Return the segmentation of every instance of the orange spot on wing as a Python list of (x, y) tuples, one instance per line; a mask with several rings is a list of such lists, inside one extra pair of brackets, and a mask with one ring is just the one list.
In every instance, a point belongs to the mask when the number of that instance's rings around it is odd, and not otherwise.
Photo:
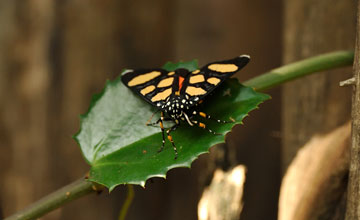
[(179, 92), (181, 89), (183, 84), (184, 78), (184, 77), (179, 76)]

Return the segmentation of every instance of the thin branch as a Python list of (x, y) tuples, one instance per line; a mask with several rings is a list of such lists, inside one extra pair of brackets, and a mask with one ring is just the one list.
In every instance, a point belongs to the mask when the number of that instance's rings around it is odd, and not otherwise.
[(133, 200), (134, 196), (134, 189), (133, 185), (129, 184), (127, 185), (128, 191), (127, 196), (125, 201), (120, 211), (118, 220), (125, 220), (125, 218), (128, 212), (128, 210)]
[(346, 86), (348, 86), (355, 85), (356, 81), (354, 77), (351, 78), (340, 82), (339, 84), (341, 87)]
[(103, 188), (99, 185), (86, 180), (84, 177), (50, 194), (23, 210), (18, 212), (13, 215), (6, 218), (3, 220), (27, 220), (36, 219), (53, 210), (64, 205), (65, 204), (71, 201), (91, 193), (97, 192)]
[(352, 65), (354, 57), (354, 53), (351, 51), (339, 51), (337, 52), (328, 53), (309, 58), (296, 62), (274, 69), (269, 72), (265, 73), (261, 75), (251, 79), (243, 83), (246, 86), (253, 87), (255, 90), (260, 91), (268, 89), (276, 86), (288, 81), (311, 74), (317, 72)]

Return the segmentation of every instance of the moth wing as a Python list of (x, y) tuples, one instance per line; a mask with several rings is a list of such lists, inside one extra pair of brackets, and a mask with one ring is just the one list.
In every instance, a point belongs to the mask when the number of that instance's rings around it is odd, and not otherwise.
[(221, 61), (213, 62), (206, 65), (199, 70), (194, 71), (188, 75), (184, 82), (181, 93), (188, 95), (190, 100), (194, 102), (194, 104), (203, 99), (227, 79), (245, 66), (249, 62), (250, 58), (248, 55), (242, 55), (232, 59)]
[(160, 107), (164, 104), (166, 99), (172, 94), (172, 88), (174, 80), (174, 72), (169, 72), (163, 69), (139, 69), (137, 70), (127, 70), (122, 73), (121, 79), (124, 84), (134, 92), (140, 96), (145, 100), (152, 105), (156, 107)]

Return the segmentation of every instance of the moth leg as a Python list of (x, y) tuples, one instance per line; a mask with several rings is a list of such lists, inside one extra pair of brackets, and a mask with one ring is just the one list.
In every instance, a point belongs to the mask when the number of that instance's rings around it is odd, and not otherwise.
[[(147, 121), (146, 126), (159, 127), (157, 125), (160, 123), (161, 119), (160, 117), (156, 122), (150, 123), (149, 124)], [(171, 121), (174, 119), (168, 118), (163, 118), (162, 122), (163, 121)]]
[[(150, 123), (155, 114), (160, 111), (158, 109), (157, 111), (153, 113), (146, 123), (146, 125), (150, 124)], [(156, 123), (157, 124), (159, 121), (156, 122)], [(155, 123), (151, 123), (153, 125)], [(151, 125), (150, 125), (150, 126), (151, 126)]]
[(167, 133), (167, 137), (168, 139), (171, 143), (173, 147), (175, 153), (175, 157), (174, 159), (176, 160), (178, 156), (178, 154), (177, 149), (175, 145), (172, 137), (170, 133), (175, 130), (176, 130), (179, 125), (180, 125), (179, 121), (175, 120), (176, 124), (171, 127), (171, 128), (166, 131)]
[(191, 114), (196, 115), (197, 115), (204, 118), (208, 119), (213, 120), (219, 123), (234, 123), (235, 121), (234, 119), (230, 118), (230, 121), (226, 121), (213, 118), (209, 115), (203, 112), (192, 111), (194, 112)]
[(162, 112), (161, 111), (161, 116), (158, 121), (159, 124), (161, 129), (162, 135), (162, 145), (160, 149), (157, 151), (160, 152), (164, 149), (165, 143), (165, 134), (164, 134), (165, 132), (163, 124), (164, 117), (164, 113)]
[(160, 121), (160, 117), (156, 122), (150, 123), (149, 124), (147, 121), (146, 126), (158, 127), (157, 126), (161, 120)]
[(193, 120), (195, 121), (191, 121), (191, 122), (201, 128), (205, 129), (209, 132), (215, 135), (222, 135), (221, 133), (217, 133), (208, 128), (207, 127), (204, 123), (200, 122)]

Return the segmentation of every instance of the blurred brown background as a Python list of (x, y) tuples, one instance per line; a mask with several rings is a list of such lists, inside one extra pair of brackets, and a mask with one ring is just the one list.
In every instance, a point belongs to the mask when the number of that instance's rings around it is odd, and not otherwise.
[[(353, 49), (355, 32), (355, 1), (312, 0), (251, 0), (218, 0), (180, 1), (162, 0), (156, 1), (140, 0), (40, 1), (1, 0), (0, 5), (0, 202), (3, 215), (7, 216), (83, 175), (89, 168), (82, 158), (79, 148), (71, 137), (79, 128), (79, 114), (86, 112), (92, 95), (101, 91), (107, 79), (114, 79), (123, 68), (158, 67), (169, 61), (198, 59), (200, 66), (209, 62), (233, 57), (242, 54), (251, 54), (252, 61), (245, 70), (236, 75), (242, 82), (272, 68), (313, 55), (338, 49)], [(212, 151), (223, 150), (228, 153), (217, 163), (216, 152), (202, 156), (193, 164), (192, 169), (177, 169), (170, 171), (166, 180), (158, 179), (148, 182), (145, 189), (136, 186), (135, 198), (127, 219), (197, 219), (197, 204), (203, 189), (209, 182), (214, 168), (219, 166), (225, 169), (239, 163), (247, 165), (247, 178), (245, 187), (244, 204), (241, 219), (276, 219), (278, 196), (282, 174), (296, 152), (309, 138), (313, 133), (327, 131), (346, 121), (350, 113), (350, 89), (338, 88), (338, 81), (346, 79), (351, 69), (342, 70), (312, 76), (287, 84), (282, 91), (278, 88), (268, 91), (273, 99), (263, 104), (247, 118), (244, 126), (236, 126), (231, 134), (227, 136), (228, 145), (215, 147)], [(92, 195), (85, 197), (49, 214), (41, 219), (116, 219), (126, 194), (126, 187), (120, 186), (111, 194)]]

